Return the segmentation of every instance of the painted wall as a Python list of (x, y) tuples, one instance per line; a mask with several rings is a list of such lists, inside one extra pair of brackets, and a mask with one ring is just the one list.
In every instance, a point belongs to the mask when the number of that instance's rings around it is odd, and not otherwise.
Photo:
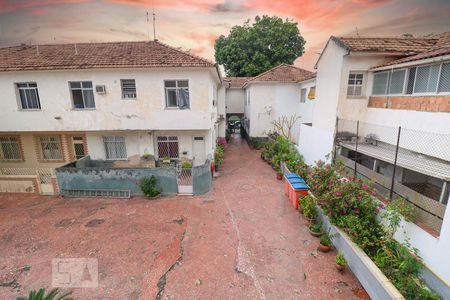
[(226, 112), (227, 114), (231, 114), (235, 113), (242, 114), (244, 113), (245, 93), (245, 89), (239, 88), (228, 88), (230, 89), (226, 89), (225, 95), (226, 99)]
[[(94, 70), (47, 71), (0, 72), (0, 91), (2, 98), (0, 105), (0, 131), (67, 131), (71, 130), (92, 131), (98, 130), (181, 129), (210, 129), (217, 118), (217, 111), (213, 106), (213, 85), (219, 83), (215, 70), (211, 69), (165, 68), (167, 69), (128, 69)], [(87, 110), (74, 110), (70, 94), (68, 81), (92, 81), (93, 85), (106, 85), (106, 95), (94, 93), (96, 109)], [(164, 80), (180, 79), (189, 80), (189, 87), (191, 108), (186, 110), (172, 109), (165, 109), (165, 101)], [(36, 82), (37, 84), (42, 109), (34, 111), (19, 110), (15, 86), (16, 82)], [(120, 79), (136, 79), (137, 100), (121, 100), (121, 92)], [(60, 121), (54, 118), (60, 116)]]
[(321, 160), (324, 161), (330, 161), (331, 157), (326, 160), (326, 156), (330, 154), (331, 150), (333, 147), (333, 133), (323, 130), (317, 127), (314, 127), (303, 124), (302, 123), (300, 127), (299, 142), (297, 147), (299, 152), (304, 158), (306, 163), (311, 165), (315, 163), (315, 161)]
[[(184, 157), (189, 159), (193, 159), (193, 137), (204, 137), (206, 159), (207, 158), (212, 156), (214, 150), (212, 146), (212, 137), (213, 131), (202, 130), (200, 131), (154, 131), (149, 133), (149, 131), (119, 131), (97, 132), (88, 132), (86, 135), (90, 157), (95, 160), (100, 159), (106, 159), (106, 155), (103, 140), (103, 136), (110, 136), (112, 135), (125, 136), (127, 155), (129, 157), (137, 155), (141, 156), (144, 154), (151, 154), (158, 158), (156, 139), (157, 136), (178, 136), (180, 158)], [(182, 153), (186, 151), (186, 156)]]
[(291, 133), (291, 140), (296, 143), (298, 142), (298, 137), (301, 123), (309, 123), (312, 119), (312, 114), (314, 107), (314, 101), (308, 100), (304, 103), (300, 103), (300, 94), (302, 88), (306, 88), (308, 94), (311, 87), (315, 85), (315, 81), (311, 80), (300, 83), (252, 83), (245, 89), (250, 92), (250, 105), (246, 107), (246, 115), (250, 120), (250, 136), (255, 137), (262, 137), (266, 136), (268, 132), (275, 131), (272, 122), (284, 116), (290, 117), (296, 115), (300, 117), (293, 127)]

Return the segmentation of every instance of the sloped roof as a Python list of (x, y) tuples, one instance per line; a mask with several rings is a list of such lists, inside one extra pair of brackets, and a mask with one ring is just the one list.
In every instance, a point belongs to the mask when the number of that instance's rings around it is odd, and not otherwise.
[(78, 69), (105, 68), (129, 68), (178, 67), (215, 67), (214, 63), (208, 60), (184, 51), (180, 50), (157, 41), (141, 41), (137, 42), (121, 42), (91, 43), (40, 45), (36, 46), (23, 45), (10, 47), (0, 48), (0, 71), (37, 70)]
[(254, 77), (226, 77), (222, 79), (224, 80), (222, 81), (230, 83), (229, 84), (228, 88), (242, 88), (245, 83), (249, 80), (253, 78)]
[(336, 37), (332, 36), (331, 39), (335, 40), (339, 44), (351, 51), (362, 52), (390, 52), (408, 55), (415, 54), (428, 50), (435, 45), (438, 40), (439, 39), (434, 37), (430, 38), (379, 38), (357, 37)]
[(315, 73), (296, 67), (292, 65), (285, 64), (281, 64), (247, 81), (244, 85), (254, 82), (273, 82), (292, 83), (299, 82), (314, 78), (316, 75)]
[(430, 58), (446, 55), (450, 55), (450, 31), (433, 36), (436, 40), (435, 44), (426, 51), (422, 52), (418, 54), (406, 57), (389, 62), (379, 66), (375, 67), (376, 68), (393, 65), (425, 59)]

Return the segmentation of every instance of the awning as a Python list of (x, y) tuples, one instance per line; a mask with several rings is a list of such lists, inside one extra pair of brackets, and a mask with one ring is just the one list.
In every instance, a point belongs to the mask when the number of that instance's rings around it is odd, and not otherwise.
[[(403, 148), (399, 148), (399, 151), (397, 159), (397, 165), (407, 169), (433, 177), (439, 178), (448, 181), (450, 180), (450, 162), (429, 156)], [(394, 164), (396, 147), (389, 144), (379, 142), (377, 145), (367, 144), (368, 143), (358, 144), (358, 152), (380, 160)], [(340, 145), (355, 152), (355, 143), (345, 143)]]

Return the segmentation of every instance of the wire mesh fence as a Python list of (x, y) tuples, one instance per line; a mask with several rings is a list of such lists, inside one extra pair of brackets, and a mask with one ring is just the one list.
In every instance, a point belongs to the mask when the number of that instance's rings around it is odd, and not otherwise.
[(417, 220), (439, 232), (447, 204), (449, 200), (450, 176), (450, 134), (431, 133), (397, 127), (393, 127), (357, 121), (338, 119), (336, 123), (336, 132), (334, 158), (340, 160), (354, 176), (371, 180), (380, 193), (391, 199), (400, 197), (417, 206)]

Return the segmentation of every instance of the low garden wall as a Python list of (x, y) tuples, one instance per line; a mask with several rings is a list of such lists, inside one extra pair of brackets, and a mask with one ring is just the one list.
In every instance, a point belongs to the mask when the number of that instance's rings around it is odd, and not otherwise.
[(100, 162), (92, 160), (88, 156), (78, 161), (56, 169), (56, 175), (61, 195), (64, 195), (64, 190), (130, 190), (131, 195), (143, 195), (139, 185), (141, 179), (147, 177), (155, 176), (157, 179), (157, 186), (160, 188), (163, 195), (173, 195), (178, 193), (176, 169), (174, 167), (162, 168), (113, 168), (108, 166), (108, 160), (102, 164)]
[(203, 194), (207, 192), (211, 189), (212, 185), (212, 178), (210, 161), (208, 159), (204, 164), (199, 166), (195, 166), (192, 168), (193, 180), (193, 193), (194, 195)]

